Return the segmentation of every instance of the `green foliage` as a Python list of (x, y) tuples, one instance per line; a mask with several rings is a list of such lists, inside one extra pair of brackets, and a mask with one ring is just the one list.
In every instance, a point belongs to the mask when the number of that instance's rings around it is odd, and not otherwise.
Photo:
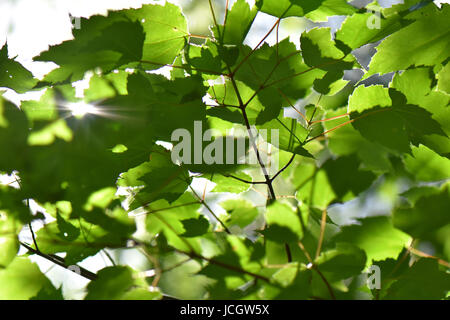
[(19, 93), (27, 92), (36, 84), (36, 80), (33, 76), (31, 72), (26, 69), (18, 62), (14, 59), (10, 59), (8, 55), (8, 47), (6, 43), (0, 50), (0, 66), (1, 70), (0, 75), (0, 86), (9, 88), (14, 90)]
[(450, 18), (450, 8), (446, 5), (440, 10), (432, 6), (426, 6), (431, 9), (420, 13), (413, 23), (397, 31), (383, 41), (377, 48), (377, 52), (374, 56), (369, 66), (370, 70), (366, 76), (378, 73), (382, 74), (388, 72), (406, 69), (411, 66), (433, 66), (446, 60), (448, 57), (447, 53), (450, 48), (449, 31), (445, 23)]
[[(186, 17), (178, 6), (153, 4), (81, 19), (81, 28), (73, 30), (73, 39), (51, 47), (33, 60), (53, 62), (58, 67), (39, 80), (8, 54), (6, 43), (0, 51), (0, 87), (20, 93), (43, 89), (40, 100), (22, 100), (19, 108), (0, 94), (0, 174), (18, 180), (0, 187), (0, 299), (63, 299), (65, 291), (53, 285), (28, 256), (34, 253), (68, 270), (88, 258), (115, 248), (113, 262), (133, 246), (144, 261), (140, 267), (122, 261), (93, 273), (83, 269), (80, 276), (89, 279), (85, 299), (161, 299), (168, 294), (181, 299), (351, 299), (363, 297), (377, 299), (448, 299), (450, 247), (450, 173), (449, 4), (439, 9), (432, 1), (413, 9), (414, 1), (384, 9), (374, 3), (366, 7), (381, 12), (380, 28), (369, 28), (367, 22), (372, 16), (343, 0), (306, 1), (288, 0), (257, 0), (254, 6), (237, 0), (221, 20), (216, 11), (208, 35), (192, 35)], [(279, 37), (280, 22), (289, 17), (318, 23), (338, 14), (346, 17), (336, 32), (320, 24), (301, 32), (300, 49), (288, 38)], [(276, 43), (269, 44), (266, 37), (253, 49), (244, 41), (252, 34), (255, 17), (262, 12), (278, 18), (266, 36), (276, 34)], [(181, 157), (192, 155), (192, 162), (174, 161), (170, 148), (175, 130), (189, 135)], [(375, 74), (395, 73), (389, 83), (349, 81), (343, 76), (353, 69), (362, 69), (364, 80)], [(372, 264), (381, 267), (381, 288), (370, 290), (359, 280)], [(367, 71), (358, 64), (356, 49), (378, 42)], [(257, 152), (255, 163), (238, 163), (237, 148), (241, 141), (246, 155)], [(74, 82), (90, 76), (83, 98), (75, 97)], [(237, 132), (247, 133), (253, 128), (269, 132), (254, 143)], [(194, 160), (207, 148), (219, 163), (210, 164)], [(19, 232), (32, 232), (31, 241), (19, 239)], [(31, 212), (32, 199), (46, 215)], [(30, 227), (38, 219), (45, 225), (35, 232)], [(19, 254), (20, 245), (29, 250), (27, 255)], [(161, 66), (170, 69), (170, 73), (159, 74)], [(260, 159), (271, 155), (270, 165)], [(335, 211), (343, 212), (345, 225)]]

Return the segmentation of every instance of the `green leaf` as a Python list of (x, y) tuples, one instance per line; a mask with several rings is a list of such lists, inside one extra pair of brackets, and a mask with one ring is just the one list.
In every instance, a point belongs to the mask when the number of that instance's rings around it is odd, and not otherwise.
[(0, 282), (7, 285), (0, 286), (0, 300), (27, 300), (37, 295), (43, 287), (53, 286), (50, 282), (40, 270), (37, 265), (33, 263), (26, 257), (16, 257), (12, 263), (5, 269), (0, 269)]
[[(12, 218), (8, 216), (4, 213), (0, 212), (0, 270), (7, 267), (14, 259), (18, 253), (19, 247), (18, 234), (20, 230), (20, 225)], [(1, 210), (5, 209), (1, 200), (1, 195), (0, 197), (0, 208)]]
[(236, 225), (241, 228), (245, 227), (254, 221), (258, 215), (258, 211), (253, 204), (247, 201), (243, 200), (231, 200), (233, 199), (222, 202), (221, 205), (228, 213), (230, 217), (227, 224), (230, 226)]
[(33, 76), (33, 74), (25, 68), (18, 62), (13, 59), (9, 59), (8, 54), (8, 47), (6, 43), (0, 50), (0, 87), (6, 87), (14, 90), (19, 93), (23, 93), (28, 91), (33, 88), (37, 81)]
[[(348, 15), (354, 13), (357, 9), (345, 0), (325, 0), (316, 2), (320, 2), (320, 6), (316, 9), (305, 14), (305, 17), (315, 22), (319, 22), (320, 21), (324, 22), (328, 20), (328, 17), (332, 16), (343, 15)], [(298, 3), (302, 3), (302, 6), (305, 6), (306, 1), (297, 1)], [(294, 3), (296, 1), (290, 0)]]
[(39, 126), (36, 126), (34, 131), (29, 134), (28, 139), (28, 144), (31, 146), (43, 145), (47, 145), (51, 144), (58, 138), (67, 142), (69, 142), (72, 140), (73, 136), (71, 129), (67, 126), (66, 122), (62, 119), (60, 119), (50, 124), (39, 130), (37, 130)]
[(357, 115), (353, 114), (350, 116), (355, 120), (352, 124), (361, 134), (369, 140), (376, 142), (398, 152), (410, 153), (410, 141), (415, 142), (424, 135), (438, 134), (436, 135), (446, 136), (439, 123), (432, 118), (432, 114), (423, 108), (413, 105), (407, 104), (405, 98), (400, 92), (390, 89), (389, 92), (393, 107), (385, 107), (383, 108), (377, 107), (366, 110)]
[(382, 74), (394, 71), (406, 69), (411, 66), (418, 66), (423, 65), (428, 66), (432, 66), (442, 62), (448, 57), (447, 53), (450, 49), (449, 31), (446, 26), (446, 22), (450, 17), (450, 6), (444, 5), (441, 10), (436, 8), (432, 11), (421, 16), (418, 20), (394, 33), (385, 39), (377, 48), (377, 52), (373, 57), (369, 66), (369, 72), (364, 76), (367, 77), (377, 73)]
[(91, 77), (89, 84), (89, 88), (84, 91), (84, 101), (89, 102), (113, 97), (116, 95), (127, 95), (127, 83), (128, 73), (124, 71), (117, 71), (117, 73), (113, 72), (105, 75), (101, 75), (95, 74)]
[[(329, 148), (334, 154), (342, 156), (356, 154), (364, 166), (365, 168), (377, 171), (389, 171), (392, 165), (388, 159), (388, 153), (387, 149), (366, 139), (355, 129), (350, 125), (344, 125), (330, 134), (328, 138), (328, 144)], [(348, 117), (341, 117), (340, 119), (327, 122), (325, 125), (326, 130), (329, 130), (348, 121)], [(329, 118), (347, 113), (345, 109), (339, 109), (335, 111), (327, 113), (325, 117)]]
[(402, 93), (406, 98), (408, 103), (420, 105), (424, 102), (425, 97), (431, 93), (432, 78), (430, 76), (431, 73), (430, 68), (424, 67), (418, 68), (411, 68), (400, 73), (396, 73), (392, 81), (391, 87)]
[(132, 9), (125, 11), (125, 15), (131, 20), (141, 22), (145, 36), (142, 55), (142, 59), (160, 64), (171, 64), (175, 58), (185, 45), (186, 38), (189, 34), (187, 26), (187, 21), (179, 6), (166, 2), (164, 6), (158, 4), (152, 5), (144, 5), (139, 9)]
[[(218, 174), (213, 176), (212, 182), (216, 183), (216, 185), (212, 191), (213, 192), (220, 192), (241, 193), (246, 191), (250, 188), (251, 184), (240, 181), (231, 177), (226, 176)], [(252, 178), (248, 175), (242, 172), (232, 175), (238, 178), (248, 181), (252, 181)]]
[[(259, 11), (278, 17), (303, 16), (305, 10), (298, 1), (286, 0), (277, 1), (273, 0), (257, 0), (256, 5)], [(306, 5), (308, 9), (313, 10), (320, 5), (320, 1), (313, 3), (311, 2)]]
[(396, 74), (393, 79), (391, 86), (405, 95), (408, 103), (420, 106), (428, 111), (432, 113), (432, 118), (438, 122), (446, 136), (435, 134), (429, 134), (420, 136), (420, 142), (443, 156), (450, 156), (450, 141), (447, 136), (450, 136), (450, 110), (448, 106), (450, 100), (450, 96), (439, 91), (431, 90), (433, 80), (431, 72), (429, 68), (416, 68), (406, 70), (400, 74)]
[[(101, 250), (104, 246), (117, 247), (126, 246), (126, 242), (128, 238), (121, 233), (116, 234), (107, 231), (100, 226), (91, 224), (80, 218), (73, 221), (72, 225), (76, 227), (80, 231), (78, 237), (73, 240), (67, 240), (68, 237), (64, 235), (59, 228), (57, 221), (46, 224), (43, 228), (36, 232), (36, 238), (39, 245), (39, 249), (47, 254), (52, 254), (66, 252), (65, 260), (66, 264), (71, 265), (79, 262), (90, 256), (94, 255)], [(131, 230), (130, 234), (134, 232)]]
[(344, 0), (321, 0), (313, 1), (291, 0), (257, 0), (256, 4), (259, 10), (265, 13), (276, 16), (276, 17), (305, 16), (315, 21), (327, 21), (326, 16), (337, 15), (341, 15), (350, 14), (356, 10)]
[(438, 80), (438, 89), (443, 92), (450, 94), (450, 63), (447, 63), (439, 72), (436, 76)]
[(150, 291), (146, 289), (141, 288), (137, 288), (129, 291), (124, 294), (121, 298), (121, 300), (158, 300), (162, 298), (163, 297), (160, 291)]
[(237, 0), (228, 12), (224, 26), (220, 26), (218, 33), (220, 42), (224, 44), (241, 45), (243, 42), (252, 24), (257, 12), (256, 7), (250, 8), (249, 4), (244, 0)]
[(390, 7), (384, 8), (378, 7), (380, 8), (383, 15), (389, 17), (395, 15), (402, 15), (407, 14), (416, 10), (420, 8), (424, 5), (426, 5), (430, 3), (430, 1), (414, 0), (405, 0), (401, 3), (395, 4)]
[(168, 203), (166, 200), (159, 200), (150, 204), (145, 207), (147, 216), (146, 219), (146, 228), (149, 233), (154, 236), (161, 232), (163, 232), (168, 242), (171, 246), (184, 251), (191, 251), (193, 247), (198, 249), (198, 242), (196, 238), (187, 239), (182, 237), (186, 234), (190, 237), (190, 234), (198, 233), (199, 230), (189, 230), (184, 227), (192, 227), (192, 224), (186, 223), (186, 220), (196, 220), (202, 224), (201, 229), (205, 230), (206, 225), (198, 212), (200, 205), (199, 201), (190, 194), (185, 192), (181, 197), (172, 203)]
[(342, 243), (337, 243), (336, 248), (322, 252), (315, 262), (328, 281), (333, 281), (350, 278), (350, 276), (359, 275), (365, 267), (366, 261), (366, 256), (365, 252), (352, 244)]
[[(358, 9), (347, 0), (256, 0), (232, 0), (224, 15), (215, 12), (214, 25), (205, 30), (194, 20), (211, 14), (207, 0), (181, 8), (166, 1), (79, 19), (82, 27), (73, 29), (73, 39), (51, 47), (34, 60), (52, 62), (59, 66), (39, 81), (8, 54), (6, 45), (0, 49), (0, 87), (9, 88), (5, 96), (14, 96), (15, 105), (0, 96), (0, 181), (12, 184), (0, 187), (0, 299), (71, 299), (71, 293), (56, 289), (29, 259), (18, 256), (22, 226), (40, 219), (45, 225), (33, 234), (40, 251), (48, 255), (63, 254), (66, 266), (81, 262), (107, 248), (113, 248), (119, 257), (131, 246), (143, 247), (151, 259), (138, 269), (157, 269), (155, 277), (131, 269), (129, 260), (98, 271), (98, 278), (87, 285), (87, 299), (164, 299), (166, 295), (182, 299), (328, 299), (335, 295), (336, 299), (448, 299), (448, 277), (443, 264), (450, 259), (450, 221), (447, 213), (450, 201), (450, 96), (448, 86), (449, 19), (450, 5), (443, 4), (441, 9), (430, 0), (408, 0), (385, 9), (375, 1)], [(325, 214), (334, 203), (361, 211), (354, 225), (338, 225)], [(249, 142), (247, 126), (258, 131), (256, 145), (269, 173), (277, 200), (266, 198), (268, 190), (260, 166)], [(370, 290), (364, 283), (364, 270), (374, 263), (382, 268), (382, 290)], [(262, 34), (255, 23), (257, 14), (275, 16)], [(382, 217), (371, 214), (372, 197), (386, 201), (375, 207), (389, 207)], [(359, 59), (371, 58), (368, 72), (358, 81)], [(209, 178), (216, 186), (196, 195), (197, 183)], [(37, 101), (15, 95), (44, 87)], [(300, 44), (290, 39), (295, 28), (301, 31)], [(390, 83), (371, 75), (393, 73)], [(434, 256), (432, 260), (418, 260), (419, 250)], [(81, 93), (77, 80), (90, 81)], [(258, 45), (246, 45), (249, 35), (262, 35), (250, 40)], [(192, 35), (188, 30), (188, 24), (196, 28)], [(50, 214), (54, 221), (42, 218)]]
[(447, 179), (450, 177), (450, 160), (446, 158), (440, 156), (425, 146), (421, 145), (418, 147), (412, 147), (412, 155), (406, 155), (404, 161), (405, 167), (417, 180), (422, 181), (435, 181)]
[(29, 299), (32, 300), (64, 300), (64, 299), (62, 291), (62, 286), (58, 289), (57, 289), (52, 286), (46, 286), (41, 289), (37, 295)]
[(7, 214), (4, 217), (4, 224), (11, 227), (12, 236), (15, 232), (14, 226), (20, 222), (25, 224), (31, 222), (35, 218), (31, 213), (26, 203), (25, 198), (25, 194), (19, 189), (17, 189), (7, 186), (0, 185), (0, 214)]
[(287, 38), (279, 41), (277, 45), (269, 46), (266, 42), (256, 50), (252, 52), (252, 49), (246, 46), (241, 49), (241, 54), (240, 61), (247, 59), (236, 72), (235, 77), (258, 92), (258, 98), (266, 108), (276, 105), (288, 106), (297, 99), (302, 98), (309, 92), (315, 79), (323, 77), (325, 71), (318, 69), (312, 69), (303, 61), (301, 53), (291, 41)]
[(436, 300), (445, 298), (450, 286), (450, 275), (447, 273), (439, 270), (437, 261), (430, 259), (420, 259), (394, 283), (390, 287), (385, 299), (402, 300)]
[(379, 27), (372, 27), (371, 23), (375, 22), (377, 16), (372, 13), (356, 13), (347, 17), (341, 26), (341, 27), (336, 33), (336, 40), (339, 40), (351, 49), (355, 49), (367, 44), (376, 42), (388, 36), (402, 27), (401, 21), (397, 15), (387, 18), (380, 16), (379, 19)]
[(276, 147), (282, 150), (307, 157), (313, 157), (303, 146), (308, 133), (308, 131), (295, 119), (283, 116), (283, 111), (281, 111), (278, 117), (261, 125), (257, 125), (258, 129), (267, 129), (267, 141)]
[(0, 97), (0, 148), (4, 150), (7, 148), (8, 152), (4, 152), (0, 158), (0, 170), (8, 173), (21, 168), (25, 160), (23, 156), (27, 147), (28, 125), (27, 120), (24, 113), (11, 103), (5, 100)]
[(132, 62), (144, 61), (149, 69), (157, 69), (162, 65), (172, 63), (183, 47), (188, 34), (186, 21), (179, 8), (175, 5), (168, 3), (163, 6), (159, 5), (145, 5), (139, 9), (124, 10), (116, 12), (110, 12), (107, 17), (101, 16), (94, 16), (88, 19), (81, 19), (81, 28), (73, 30), (74, 40), (66, 41), (59, 45), (53, 46), (47, 51), (36, 57), (34, 61), (52, 61), (62, 67), (53, 71), (44, 78), (43, 83), (63, 83), (68, 80), (75, 81), (83, 77), (85, 71), (100, 68), (106, 73)]
[(360, 169), (360, 162), (354, 154), (337, 158), (336, 160), (330, 159), (323, 164), (321, 168), (317, 168), (311, 163), (304, 163), (300, 166), (296, 168), (293, 179), (297, 190), (297, 198), (302, 201), (306, 202), (309, 206), (321, 209), (325, 208), (334, 201), (338, 201), (342, 202), (350, 200), (362, 192), (368, 189), (376, 177), (372, 172)]
[[(301, 224), (299, 217), (295, 212), (290, 206), (289, 204), (277, 201), (270, 205), (268, 207), (266, 214), (266, 221), (269, 227), (269, 233), (278, 239), (283, 234), (281, 233), (285, 228), (289, 231), (286, 235), (288, 240), (293, 240), (293, 241), (301, 239), (303, 235)], [(291, 239), (293, 234), (296, 238)]]
[(204, 216), (200, 215), (197, 219), (191, 219), (181, 220), (183, 227), (186, 231), (181, 235), (184, 237), (192, 237), (201, 236), (205, 234), (208, 230), (210, 225), (208, 221)]
[(327, 174), (322, 170), (317, 169), (314, 163), (306, 162), (300, 166), (297, 166), (293, 178), (294, 186), (297, 191), (296, 198), (308, 204), (308, 206), (324, 209), (335, 199), (336, 195), (329, 181)]
[(314, 89), (318, 92), (325, 95), (330, 95), (330, 96), (334, 95), (341, 90), (347, 85), (348, 81), (342, 79), (344, 73), (342, 70), (332, 71), (327, 72), (325, 76), (321, 79), (316, 79), (314, 82)]
[[(310, 293), (310, 287), (309, 283), (311, 278), (311, 271), (307, 270), (303, 271), (298, 266), (294, 264), (294, 265), (285, 267), (276, 272), (273, 276), (276, 282), (281, 284), (283, 288), (270, 288), (274, 291), (270, 293), (269, 286), (264, 288), (264, 292), (267, 296), (265, 298), (271, 299), (288, 300), (307, 299)], [(269, 293), (271, 295), (267, 295)]]
[(82, 28), (74, 31), (74, 39), (66, 41), (59, 45), (53, 46), (47, 51), (34, 58), (35, 61), (51, 61), (59, 65), (63, 69), (56, 69), (49, 74), (43, 79), (43, 83), (62, 83), (68, 80), (73, 81), (82, 79), (86, 71), (99, 68), (106, 73), (125, 64), (141, 60), (145, 35), (143, 28), (139, 22), (135, 21), (129, 21), (126, 15), (114, 13), (107, 17), (99, 16), (93, 16), (89, 20), (81, 19)]
[(341, 201), (347, 201), (356, 196), (363, 191), (369, 188), (376, 177), (372, 172), (359, 169), (360, 164), (358, 160), (355, 156), (344, 156), (335, 160), (331, 159), (325, 162), (322, 168), (326, 173), (331, 186), (338, 199)]
[(61, 215), (57, 213), (57, 222), (58, 228), (60, 232), (59, 236), (64, 239), (68, 241), (72, 241), (78, 238), (80, 234), (80, 229), (79, 229), (75, 226), (69, 222), (64, 219)]
[(33, 122), (38, 121), (50, 121), (58, 119), (58, 114), (57, 105), (55, 99), (56, 94), (54, 90), (48, 89), (41, 97), (39, 101), (31, 100), (26, 101), (22, 101), (21, 108), (25, 113), (29, 121)]
[(381, 85), (375, 85), (371, 86), (359, 86), (354, 90), (352, 94), (349, 98), (349, 103), (348, 108), (349, 112), (357, 112), (361, 113), (366, 110), (372, 108), (376, 106), (385, 107), (391, 106), (392, 104), (391, 98), (389, 96), (389, 90)]
[[(112, 116), (121, 116), (125, 118), (123, 122), (129, 126), (138, 125), (143, 127), (141, 130), (158, 140), (171, 141), (171, 137), (174, 130), (179, 129), (186, 129), (194, 135), (194, 121), (200, 121), (205, 122), (206, 112), (202, 99), (206, 90), (200, 77), (196, 76), (170, 81), (163, 76), (141, 72), (133, 74), (128, 77), (127, 89), (128, 95), (119, 95), (113, 98), (101, 102), (106, 111), (112, 106), (117, 109)], [(206, 130), (206, 124), (202, 123), (204, 130)], [(127, 121), (126, 120), (129, 116), (133, 117)], [(132, 122), (129, 120), (137, 120)]]
[(396, 227), (406, 232), (416, 238), (433, 239), (435, 231), (449, 224), (450, 222), (450, 217), (448, 213), (448, 203), (450, 203), (450, 188), (448, 183), (439, 189), (434, 190), (430, 190), (429, 194), (425, 194), (417, 199), (415, 201), (413, 206), (396, 208), (393, 214), (393, 222)]
[(275, 224), (268, 227), (268, 228), (264, 230), (259, 232), (263, 235), (265, 239), (279, 243), (283, 244), (287, 242), (293, 242), (291, 243), (298, 241), (299, 238), (297, 234), (287, 227)]
[(87, 287), (88, 293), (85, 299), (88, 300), (114, 300), (119, 299), (131, 288), (134, 283), (132, 275), (132, 271), (127, 267), (121, 266), (115, 267), (108, 267), (103, 269), (98, 272), (98, 279), (89, 283)]
[(300, 40), (303, 58), (306, 64), (313, 68), (317, 68), (328, 71), (333, 70), (351, 69), (353, 63), (353, 59), (337, 48), (334, 41), (332, 40), (330, 28), (316, 28), (303, 32)]
[(343, 227), (341, 232), (335, 236), (335, 241), (347, 242), (355, 245), (365, 251), (367, 258), (366, 265), (370, 265), (373, 260), (382, 260), (388, 258), (396, 258), (405, 246), (407, 246), (412, 239), (407, 235), (393, 226), (389, 218), (385, 217), (369, 217), (371, 218), (359, 219), (361, 225), (352, 225)]
[(135, 195), (130, 209), (135, 209), (142, 206), (147, 205), (159, 199), (164, 199), (171, 203), (184, 193), (190, 183), (190, 179), (188, 171), (182, 167), (175, 165), (171, 160), (169, 152), (161, 147), (154, 149), (150, 156), (150, 161), (142, 164), (137, 167), (132, 168), (122, 175), (119, 184), (123, 186), (145, 186)]

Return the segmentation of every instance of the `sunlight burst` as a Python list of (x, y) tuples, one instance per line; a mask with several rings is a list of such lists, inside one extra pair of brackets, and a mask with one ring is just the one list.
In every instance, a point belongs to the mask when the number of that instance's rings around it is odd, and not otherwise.
[(88, 114), (95, 114), (97, 110), (97, 109), (94, 105), (83, 102), (79, 102), (75, 103), (71, 103), (67, 105), (68, 108), (71, 112), (73, 116), (78, 117), (82, 117)]

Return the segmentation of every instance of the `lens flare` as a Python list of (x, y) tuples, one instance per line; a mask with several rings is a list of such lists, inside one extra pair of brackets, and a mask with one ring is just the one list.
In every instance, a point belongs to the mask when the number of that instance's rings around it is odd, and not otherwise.
[(82, 117), (88, 114), (92, 114), (96, 113), (97, 109), (94, 105), (83, 102), (79, 102), (75, 103), (71, 103), (67, 105), (68, 110), (69, 109), (73, 116), (78, 117)]

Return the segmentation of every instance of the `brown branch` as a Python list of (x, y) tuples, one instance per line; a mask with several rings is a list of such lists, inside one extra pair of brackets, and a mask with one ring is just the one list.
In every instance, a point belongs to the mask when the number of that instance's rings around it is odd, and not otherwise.
[[(34, 254), (46, 259), (53, 263), (73, 272), (74, 272), (71, 268), (72, 266), (67, 265), (64, 260), (63, 258), (52, 255), (45, 254), (40, 251), (36, 250), (28, 245), (22, 242), (20, 242), (21, 245)], [(84, 268), (77, 265), (76, 266), (80, 271), (79, 275), (85, 278), (90, 280), (94, 280), (97, 279), (97, 275), (94, 273)]]

